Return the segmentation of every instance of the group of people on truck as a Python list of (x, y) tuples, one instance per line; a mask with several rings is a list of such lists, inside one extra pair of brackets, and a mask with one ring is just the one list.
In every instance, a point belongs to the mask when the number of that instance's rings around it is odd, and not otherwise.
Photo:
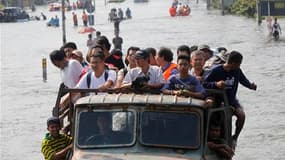
[[(85, 58), (78, 51), (76, 44), (72, 42), (67, 43), (58, 50), (55, 50), (50, 53), (50, 58), (53, 64), (60, 69), (62, 81), (67, 88), (90, 89), (97, 89), (100, 94), (106, 94), (106, 91), (113, 90), (117, 92), (129, 92), (130, 90), (142, 93), (149, 91), (153, 93), (159, 93), (187, 97), (191, 97), (205, 100), (205, 104), (211, 106), (216, 102), (205, 89), (218, 89), (225, 90), (229, 103), (233, 108), (233, 113), (237, 118), (235, 133), (232, 137), (233, 141), (232, 149), (234, 149), (236, 142), (245, 122), (245, 113), (236, 96), (239, 84), (256, 91), (257, 86), (248, 80), (240, 67), (243, 57), (241, 53), (237, 51), (228, 52), (226, 48), (222, 47), (218, 48), (216, 54), (206, 45), (195, 46), (182, 45), (178, 47), (175, 56), (171, 49), (166, 47), (161, 47), (158, 51), (154, 48), (148, 48), (142, 49), (136, 46), (129, 47), (123, 60), (123, 52), (119, 49), (115, 49), (110, 52), (111, 44), (106, 36), (100, 35), (92, 46), (90, 46)], [(68, 97), (61, 102), (60, 107), (65, 106), (71, 99), (74, 103), (79, 97), (84, 96), (78, 93), (74, 96)], [(172, 61), (177, 57), (176, 62)], [(233, 156), (228, 154), (225, 157)]]

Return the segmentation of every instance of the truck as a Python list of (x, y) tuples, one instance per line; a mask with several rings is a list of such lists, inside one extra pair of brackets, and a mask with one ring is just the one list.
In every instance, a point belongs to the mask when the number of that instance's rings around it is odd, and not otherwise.
[[(220, 124), (222, 127), (222, 137), (229, 146), (232, 142), (231, 134), (232, 136), (232, 108), (229, 106), (224, 92), (214, 90), (210, 91), (215, 97), (215, 99), (222, 97), (223, 101), (212, 106), (207, 106), (204, 100), (197, 99), (189, 97), (181, 97), (169, 95), (145, 93), (141, 94), (135, 93), (120, 93), (114, 92), (104, 93), (100, 93), (95, 89), (68, 89), (61, 85), (53, 112), (53, 116), (58, 116), (62, 121), (64, 131), (73, 137), (73, 149), (67, 159), (74, 160), (172, 160), (214, 160), (221, 159), (216, 153), (210, 150), (207, 144), (210, 124), (215, 117), (220, 117)], [(59, 107), (63, 93), (71, 96), (78, 92), (83, 93), (94, 93), (87, 96), (81, 97), (73, 103), (71, 100), (67, 106)]]

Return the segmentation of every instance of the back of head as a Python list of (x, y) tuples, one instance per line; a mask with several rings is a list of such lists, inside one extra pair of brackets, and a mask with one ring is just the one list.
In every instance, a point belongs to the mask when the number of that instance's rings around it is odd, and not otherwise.
[(159, 57), (163, 57), (164, 60), (168, 62), (171, 62), (173, 59), (173, 53), (172, 52), (169, 48), (163, 47), (162, 46), (158, 52), (158, 55)]
[(190, 49), (188, 45), (182, 45), (177, 48), (177, 55), (179, 52), (180, 51), (186, 52), (189, 57), (190, 55)]
[(234, 64), (232, 63), (237, 64), (241, 64), (243, 57), (244, 56), (240, 55), (242, 54), (236, 51), (232, 51), (229, 55), (227, 62), (229, 64)]
[(60, 61), (64, 60), (65, 56), (65, 54), (63, 50), (55, 50), (51, 52), (49, 56), (50, 56), (50, 60), (53, 62), (56, 61)]
[(151, 56), (155, 57), (156, 55), (156, 49), (151, 47), (147, 48), (144, 50), (149, 53), (149, 56)]
[(103, 46), (109, 51), (111, 47), (111, 43), (110, 45), (108, 38), (105, 36), (100, 36), (97, 40), (96, 38), (96, 43)]
[(77, 50), (77, 47), (75, 43), (73, 42), (69, 42), (65, 44), (64, 43), (63, 49), (66, 48), (71, 48), (75, 50), (76, 48)]

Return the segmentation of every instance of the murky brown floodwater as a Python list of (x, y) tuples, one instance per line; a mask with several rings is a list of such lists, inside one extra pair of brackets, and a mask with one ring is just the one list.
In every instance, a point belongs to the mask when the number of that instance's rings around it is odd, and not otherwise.
[[(191, 1), (192, 14), (187, 17), (170, 17), (167, 10), (172, 0), (152, 0), (148, 3), (134, 4), (132, 0), (119, 4), (109, 4), (104, 7), (104, 0), (96, 1), (96, 23), (95, 28), (111, 39), (113, 35), (113, 25), (107, 21), (107, 14), (111, 7), (131, 8), (133, 13), (133, 19), (120, 23), (121, 35), (124, 39), (123, 50), (126, 50), (129, 46), (134, 45), (141, 47), (153, 47), (158, 48), (162, 46), (171, 47), (175, 53), (177, 46), (184, 44), (192, 45), (207, 43), (213, 48), (223, 46), (231, 50), (237, 50), (244, 54), (244, 60), (242, 67), (249, 79), (255, 81), (258, 86), (257, 92), (251, 91), (240, 86), (239, 97), (245, 108), (247, 116), (246, 124), (240, 138), (234, 159), (243, 160), (248, 159), (273, 160), (285, 159), (285, 108), (282, 101), (285, 96), (285, 34), (281, 35), (280, 41), (276, 42), (267, 37), (265, 24), (258, 26), (255, 20), (243, 17), (229, 16), (220, 16), (218, 11), (207, 11), (205, 3), (201, 1), (198, 5)], [(41, 141), (46, 131), (46, 120), (51, 114), (51, 110), (54, 104), (60, 79), (59, 71), (48, 61), (48, 79), (47, 83), (42, 83), (41, 61), (42, 57), (47, 57), (52, 50), (59, 48), (62, 43), (61, 28), (51, 28), (46, 26), (44, 21), (32, 21), (20, 23), (0, 23), (1, 37), (1, 120), (0, 126), (1, 132), (1, 159), (6, 160), (34, 160), (43, 159), (40, 150)], [(72, 26), (71, 12), (67, 12), (67, 40), (76, 42), (79, 48), (86, 53), (86, 45), (87, 35), (78, 34), (77, 29)], [(46, 7), (38, 7), (36, 13), (30, 13), (37, 16), (41, 11), (50, 16), (57, 14), (61, 16), (59, 12), (48, 12)], [(280, 20), (282, 30), (285, 31), (285, 20)], [(82, 10), (76, 10), (80, 19)]]

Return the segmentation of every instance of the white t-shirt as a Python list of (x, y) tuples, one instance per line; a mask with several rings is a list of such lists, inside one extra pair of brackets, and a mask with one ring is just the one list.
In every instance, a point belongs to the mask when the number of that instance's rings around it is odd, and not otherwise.
[[(108, 72), (108, 76), (107, 81), (110, 80), (115, 84), (116, 78), (116, 72), (113, 70), (105, 70), (101, 76), (97, 78), (97, 76), (96, 78), (93, 70), (91, 74), (90, 87), (88, 88), (92, 89), (96, 89), (100, 86), (104, 84), (106, 82), (105, 79), (105, 72)], [(83, 89), (88, 89), (87, 81), (87, 77), (88, 73), (86, 73), (80, 80), (76, 86), (76, 88)]]
[[(148, 84), (154, 84), (161, 83), (165, 83), (164, 78), (162, 72), (162, 71), (158, 66), (154, 66), (150, 65), (147, 74), (148, 75), (150, 80), (149, 79)], [(140, 67), (136, 67), (129, 70), (125, 77), (123, 81), (124, 84), (129, 83), (130, 83), (136, 79), (137, 77), (141, 77), (146, 76), (142, 71)]]
[(69, 88), (74, 88), (79, 80), (80, 78), (81, 73), (83, 68), (81, 64), (76, 60), (70, 59), (67, 65), (64, 69), (61, 69), (61, 78), (63, 83)]

